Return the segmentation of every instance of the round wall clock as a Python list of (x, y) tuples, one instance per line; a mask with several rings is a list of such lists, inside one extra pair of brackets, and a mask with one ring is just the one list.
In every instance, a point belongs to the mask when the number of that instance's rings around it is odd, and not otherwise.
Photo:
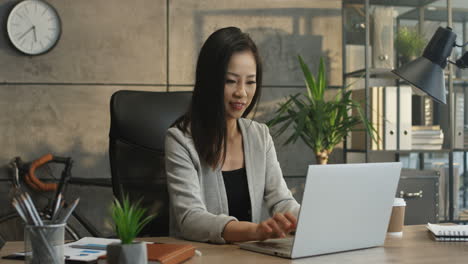
[(30, 55), (37, 55), (45, 53), (52, 49), (57, 43), (61, 34), (61, 23), (59, 15), (51, 5), (41, 0), (24, 0), (15, 5), (8, 15), (7, 24), (7, 31), (9, 39), (13, 46), (21, 52)]

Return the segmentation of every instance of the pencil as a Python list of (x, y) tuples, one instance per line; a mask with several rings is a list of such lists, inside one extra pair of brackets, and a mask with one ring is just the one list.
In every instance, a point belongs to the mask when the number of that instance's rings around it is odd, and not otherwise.
[(65, 214), (63, 218), (61, 219), (60, 223), (66, 223), (68, 219), (78, 204), (80, 200), (80, 198), (77, 198), (73, 203)]

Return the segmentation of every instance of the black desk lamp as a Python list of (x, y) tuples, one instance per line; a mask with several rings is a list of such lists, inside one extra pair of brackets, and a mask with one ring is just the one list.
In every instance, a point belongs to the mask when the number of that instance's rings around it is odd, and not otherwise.
[(468, 43), (460, 46), (455, 43), (456, 35), (450, 27), (443, 28), (439, 27), (426, 47), (422, 56), (392, 71), (392, 72), (408, 82), (413, 86), (421, 90), (430, 96), (436, 101), (440, 103), (446, 104), (446, 93), (444, 75), (443, 71), (447, 64), (447, 62), (454, 64), (463, 69), (468, 67), (468, 52), (455, 62), (446, 59), (450, 56), (450, 55), (454, 46), (462, 47)]

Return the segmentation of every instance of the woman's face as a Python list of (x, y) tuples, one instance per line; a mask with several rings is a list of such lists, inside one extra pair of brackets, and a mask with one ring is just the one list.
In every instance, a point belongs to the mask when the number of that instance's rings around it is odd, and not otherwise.
[(256, 89), (256, 62), (253, 53), (250, 51), (241, 51), (233, 54), (230, 59), (227, 70), (225, 87), (224, 90), (224, 101), (226, 117), (226, 120), (240, 118), (250, 104), (255, 93)]

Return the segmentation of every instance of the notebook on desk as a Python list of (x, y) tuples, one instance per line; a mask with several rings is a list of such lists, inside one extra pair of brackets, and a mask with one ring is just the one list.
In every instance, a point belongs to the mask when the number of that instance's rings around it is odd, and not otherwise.
[(468, 241), (468, 225), (441, 225), (428, 223), (426, 227), (430, 232), (432, 235), (434, 240), (437, 241)]
[(240, 248), (287, 258), (297, 258), (350, 250), (373, 247), (383, 245), (391, 213), (394, 198), (401, 171), (401, 162), (383, 163), (348, 164), (326, 165), (309, 165), (302, 203), (298, 218), (297, 230), (294, 237), (253, 242), (241, 243)]
[[(183, 262), (189, 259), (195, 255), (195, 249), (192, 245), (188, 244), (170, 244), (157, 243), (153, 244), (147, 244), (147, 252), (148, 264), (178, 264)], [(107, 264), (106, 256), (101, 256), (98, 260), (97, 264)]]

